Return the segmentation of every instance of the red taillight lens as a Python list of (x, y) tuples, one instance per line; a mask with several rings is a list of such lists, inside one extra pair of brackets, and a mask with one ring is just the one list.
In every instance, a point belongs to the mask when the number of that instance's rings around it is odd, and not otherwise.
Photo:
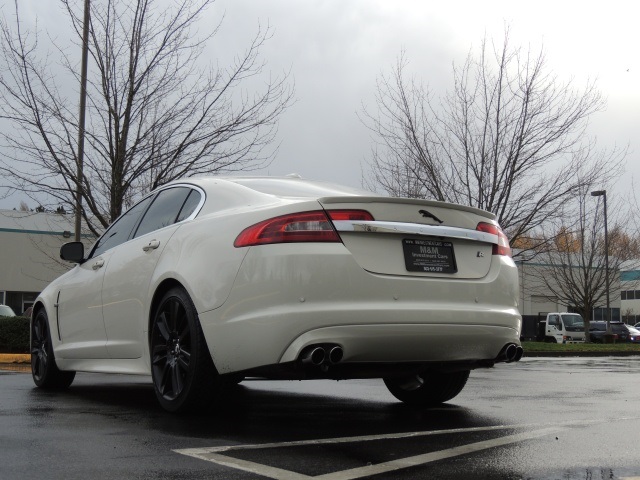
[(279, 243), (304, 242), (337, 242), (341, 241), (324, 211), (309, 212), (292, 214), (277, 217), (261, 222), (246, 229), (237, 237), (234, 243), (234, 247), (241, 247)]
[(351, 220), (372, 221), (374, 220), (373, 216), (368, 212), (363, 210), (329, 210), (328, 213), (332, 221)]
[(493, 244), (492, 255), (501, 255), (511, 257), (512, 255), (511, 250), (507, 236), (504, 233), (499, 226), (485, 222), (481, 222), (477, 225), (476, 230), (492, 234), (498, 236), (498, 244)]

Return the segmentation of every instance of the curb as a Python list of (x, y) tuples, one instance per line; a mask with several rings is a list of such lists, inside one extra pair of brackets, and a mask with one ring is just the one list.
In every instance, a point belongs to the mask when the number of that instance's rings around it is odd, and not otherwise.
[(583, 352), (529, 352), (525, 351), (523, 357), (524, 358), (531, 358), (538, 357), (536, 358), (549, 357), (619, 357), (640, 356), (640, 351), (605, 351)]
[[(564, 357), (617, 357), (640, 356), (640, 351), (623, 351), (613, 352), (609, 351), (595, 352), (529, 352), (525, 351), (523, 357), (524, 358)], [(0, 354), (0, 364), (30, 364), (31, 360), (31, 354)]]
[(31, 361), (31, 354), (0, 354), (0, 364), (29, 364)]

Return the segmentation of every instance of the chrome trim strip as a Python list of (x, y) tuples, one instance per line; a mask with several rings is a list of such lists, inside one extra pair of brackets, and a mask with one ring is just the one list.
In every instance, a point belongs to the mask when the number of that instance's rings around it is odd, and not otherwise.
[(362, 221), (341, 220), (332, 222), (338, 232), (388, 233), (405, 234), (438, 237), (462, 239), (494, 244), (498, 244), (498, 236), (484, 232), (456, 227), (432, 225), (424, 225), (411, 223), (380, 221)]

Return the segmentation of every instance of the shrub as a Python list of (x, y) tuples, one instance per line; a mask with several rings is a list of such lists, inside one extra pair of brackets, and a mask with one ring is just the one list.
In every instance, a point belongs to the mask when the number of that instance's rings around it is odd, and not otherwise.
[(17, 316), (15, 317), (0, 317), (0, 352), (5, 353), (29, 353), (29, 348), (30, 334), (29, 330), (30, 324), (30, 318)]

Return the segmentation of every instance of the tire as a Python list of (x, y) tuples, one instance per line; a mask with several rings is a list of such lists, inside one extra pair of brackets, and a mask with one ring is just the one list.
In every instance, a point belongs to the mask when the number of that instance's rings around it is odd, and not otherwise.
[(56, 364), (52, 346), (48, 317), (44, 309), (40, 309), (31, 323), (31, 369), (34, 382), (38, 387), (45, 389), (66, 389), (71, 385), (75, 377), (76, 372), (72, 371), (63, 371), (59, 370)]
[(407, 404), (417, 406), (435, 406), (450, 400), (459, 394), (464, 387), (470, 374), (469, 370), (445, 373), (433, 372), (424, 372), (420, 374), (406, 377), (389, 377), (383, 379), (388, 389), (393, 396)]
[(184, 412), (201, 410), (211, 406), (220, 387), (220, 380), (208, 350), (196, 311), (192, 301), (184, 289), (177, 287), (167, 292), (162, 298), (154, 315), (150, 342), (151, 368), (153, 383), (157, 399), (164, 409), (171, 412)]

